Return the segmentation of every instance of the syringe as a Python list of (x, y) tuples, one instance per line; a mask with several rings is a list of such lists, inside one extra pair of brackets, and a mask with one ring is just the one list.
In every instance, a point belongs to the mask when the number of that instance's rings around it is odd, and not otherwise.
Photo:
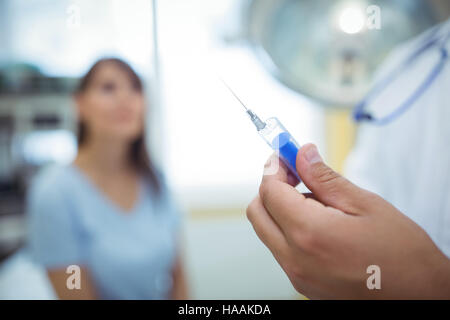
[(224, 84), (233, 95), (245, 109), (251, 120), (255, 126), (259, 134), (273, 150), (277, 151), (279, 157), (287, 167), (292, 174), (297, 178), (300, 183), (301, 180), (296, 169), (296, 159), (300, 146), (282, 124), (276, 117), (269, 118), (264, 122), (251, 110), (246, 107), (245, 105), (228, 85), (222, 80)]

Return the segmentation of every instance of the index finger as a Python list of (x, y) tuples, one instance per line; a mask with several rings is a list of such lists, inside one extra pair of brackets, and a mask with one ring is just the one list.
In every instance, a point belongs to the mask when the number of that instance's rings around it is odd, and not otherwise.
[[(291, 229), (296, 229), (303, 228), (312, 220), (317, 219), (320, 215), (316, 211), (321, 211), (324, 207), (321, 203), (308, 196), (304, 195), (294, 188), (295, 184), (289, 183), (296, 179), (293, 175), (289, 176), (290, 172), (284, 163), (278, 157), (277, 153), (274, 153), (269, 159), (265, 167), (265, 172), (259, 190), (260, 197), (267, 211), (275, 222), (279, 225), (283, 232), (289, 234)], [(267, 167), (272, 168), (277, 167), (276, 171), (271, 169), (270, 175), (266, 173)]]

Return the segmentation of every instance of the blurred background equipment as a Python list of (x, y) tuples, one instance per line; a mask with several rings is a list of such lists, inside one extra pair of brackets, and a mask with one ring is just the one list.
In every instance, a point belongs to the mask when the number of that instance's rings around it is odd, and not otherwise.
[(24, 234), (23, 221), (25, 193), (31, 177), (39, 168), (50, 163), (67, 163), (71, 161), (76, 151), (76, 146), (74, 135), (70, 95), (75, 79), (49, 77), (41, 74), (37, 68), (29, 65), (21, 64), (19, 65), (8, 65), (0, 69), (0, 77), (3, 81), (0, 85), (0, 238), (0, 261), (18, 249), (23, 242)]
[(342, 171), (344, 161), (353, 144), (355, 125), (350, 119), (349, 109), (362, 99), (369, 89), (376, 69), (393, 48), (447, 18), (450, 14), (450, 3), (444, 0), (378, 0), (374, 1), (360, 0), (282, 0), (278, 1), (264, 0), (250, 0), (244, 9), (243, 20), (244, 36), (253, 46), (255, 53), (268, 72), (288, 87), (317, 101), (323, 106), (332, 108), (325, 115), (326, 152), (329, 164), (338, 171)]
[(440, 21), (432, 1), (426, 0), (411, 1), (405, 0), (379, 0), (375, 1), (357, 0), (282, 0), (278, 1), (264, 0), (252, 0), (246, 10), (245, 23), (248, 39), (253, 43), (257, 53), (261, 56), (261, 61), (272, 74), (290, 88), (322, 102), (326, 106), (334, 106), (351, 107), (361, 99), (368, 89), (374, 72), (389, 52), (398, 44), (417, 35)]

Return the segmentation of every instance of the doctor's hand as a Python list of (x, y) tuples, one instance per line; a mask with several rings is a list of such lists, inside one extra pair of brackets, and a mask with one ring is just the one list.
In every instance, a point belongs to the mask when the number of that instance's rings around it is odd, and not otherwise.
[(275, 174), (264, 174), (258, 195), (247, 208), (247, 215), (261, 241), (268, 247), (298, 292), (312, 299), (359, 298), (366, 299), (379, 298), (383, 299), (450, 298), (450, 261), (436, 246), (427, 234), (415, 223), (382, 198), (351, 183), (324, 164), (315, 146), (310, 144), (301, 148), (297, 156), (297, 170), (305, 185), (312, 191), (312, 195), (304, 195), (294, 188), (295, 180), (288, 172), (286, 168), (276, 155), (272, 156), (266, 166), (266, 170), (273, 167), (274, 162), (280, 167)]

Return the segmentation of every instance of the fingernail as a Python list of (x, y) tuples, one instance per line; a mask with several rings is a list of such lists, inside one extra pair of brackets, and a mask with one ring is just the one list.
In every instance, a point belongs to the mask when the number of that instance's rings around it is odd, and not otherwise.
[(305, 153), (305, 157), (309, 164), (313, 164), (315, 163), (322, 162), (323, 161), (316, 147), (316, 146), (312, 145), (314, 146), (309, 147), (307, 151)]

